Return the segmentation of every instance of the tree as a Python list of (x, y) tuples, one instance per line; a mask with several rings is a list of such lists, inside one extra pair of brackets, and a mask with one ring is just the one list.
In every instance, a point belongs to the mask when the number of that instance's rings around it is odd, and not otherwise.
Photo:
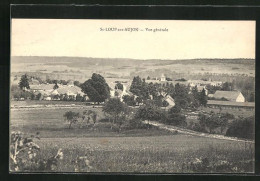
[(175, 104), (180, 106), (182, 108), (186, 108), (190, 105), (190, 101), (188, 91), (188, 87), (187, 87), (184, 85), (178, 83), (175, 85), (175, 89), (172, 95), (171, 93), (171, 96), (174, 97), (175, 103)]
[(75, 112), (69, 111), (68, 111), (62, 116), (65, 117), (65, 121), (68, 121), (69, 123), (69, 130), (71, 127), (71, 125), (77, 123), (80, 116), (80, 114)]
[(130, 87), (130, 92), (131, 92), (135, 95), (139, 97), (143, 100), (145, 100), (149, 98), (149, 89), (148, 85), (145, 81), (145, 79), (141, 80), (142, 79), (138, 76), (136, 77), (134, 77)]
[(89, 120), (92, 119), (93, 123), (93, 127), (94, 127), (97, 120), (97, 113), (95, 111), (89, 110), (85, 110), (87, 111), (84, 111), (82, 116), (82, 120), (81, 125), (87, 116), (87, 124), (89, 124)]
[(103, 102), (110, 97), (110, 89), (104, 78), (100, 75), (95, 73), (93, 73), (92, 78), (88, 80), (81, 84), (82, 91), (86, 94), (87, 94), (90, 100), (91, 101), (101, 103), (99, 102)]
[[(112, 98), (105, 102), (103, 109), (103, 113), (104, 112), (110, 115), (111, 117), (112, 115), (112, 122), (113, 124), (118, 122), (119, 117), (120, 119), (120, 114), (123, 114), (125, 110), (125, 104), (121, 102), (119, 98)], [(111, 127), (112, 129), (112, 126)]]
[(149, 77), (148, 75), (147, 80), (151, 80), (150, 75)]
[(123, 91), (123, 83), (122, 85), (119, 81), (115, 86), (115, 89), (118, 89)]
[(74, 85), (80, 87), (80, 85), (81, 85), (79, 81), (74, 81)]
[(24, 76), (23, 74), (20, 80), (19, 85), (20, 89), (25, 91), (25, 87), (26, 89), (30, 89), (29, 82), (29, 80), (26, 74)]
[(200, 93), (199, 101), (201, 105), (206, 106), (207, 104), (207, 98), (204, 87), (203, 89)]
[(252, 117), (247, 117), (245, 118), (241, 117), (233, 121), (228, 129), (226, 133), (226, 136), (233, 136), (243, 138), (250, 139), (254, 139), (254, 124), (255, 120), (254, 116), (250, 116)]
[(58, 83), (56, 83), (53, 88), (54, 89), (58, 89), (60, 87), (56, 84)]
[(141, 106), (137, 111), (135, 115), (135, 118), (138, 119), (143, 120), (147, 120), (149, 122), (150, 120), (154, 120), (158, 121), (164, 119), (163, 111), (156, 105), (155, 105), (153, 101), (147, 101), (145, 105)]
[(181, 112), (181, 108), (177, 105), (175, 105), (175, 106), (168, 110), (168, 115), (166, 121), (167, 125), (168, 124), (179, 126), (186, 126), (187, 124), (185, 120), (186, 120), (186, 117), (179, 112)]
[(135, 106), (136, 104), (136, 100), (135, 102), (134, 96), (126, 95), (124, 95), (123, 98), (123, 102), (127, 104), (129, 106)]

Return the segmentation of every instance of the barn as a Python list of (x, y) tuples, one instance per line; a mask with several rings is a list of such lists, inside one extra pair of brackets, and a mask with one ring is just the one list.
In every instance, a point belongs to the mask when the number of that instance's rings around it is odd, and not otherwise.
[(240, 91), (216, 91), (214, 95), (213, 94), (213, 98), (218, 99), (223, 99), (223, 98), (229, 101), (236, 102), (245, 102), (245, 98), (244, 97)]

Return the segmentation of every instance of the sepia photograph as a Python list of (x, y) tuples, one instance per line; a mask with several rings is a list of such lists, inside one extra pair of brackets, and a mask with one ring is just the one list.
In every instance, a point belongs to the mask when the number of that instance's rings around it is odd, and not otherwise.
[(184, 174), (203, 173), (208, 174), (255, 173), (255, 43), (256, 21), (198, 20), (129, 20), (107, 19), (32, 19), (12, 18), (11, 23), (11, 53), (10, 68), (9, 173), (16, 173), (129, 173)]

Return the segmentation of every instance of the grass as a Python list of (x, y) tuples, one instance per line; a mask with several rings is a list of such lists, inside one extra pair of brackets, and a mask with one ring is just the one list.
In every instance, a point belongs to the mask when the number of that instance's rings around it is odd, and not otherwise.
[[(255, 113), (255, 112), (251, 110), (241, 109), (223, 109), (222, 108), (221, 113), (228, 113), (232, 114), (236, 117), (240, 116), (245, 117), (249, 117), (254, 115)], [(205, 107), (201, 107), (200, 110), (202, 110), (208, 113), (210, 113), (212, 111), (216, 113), (218, 113), (221, 111), (217, 108), (211, 108)]]
[[(187, 163), (195, 161), (198, 158), (208, 158), (210, 165), (221, 161), (225, 161), (232, 164), (232, 168), (238, 167), (238, 172), (253, 172), (254, 168), (253, 163), (249, 162), (252, 158), (253, 154), (251, 151), (249, 143), (245, 144), (240, 142), (234, 142), (182, 135), (170, 135), (166, 136), (136, 137), (117, 137), (95, 138), (49, 138), (43, 139), (38, 143), (42, 149), (41, 157), (45, 158), (55, 154), (59, 148), (62, 148), (64, 153), (64, 159), (60, 163), (57, 171), (69, 172), (73, 172), (74, 168), (72, 162), (77, 156), (87, 156), (93, 169), (83, 171), (96, 172), (132, 172), (141, 173), (145, 172), (162, 173), (168, 172), (173, 173), (192, 173), (193, 171), (186, 167)], [(215, 170), (210, 170), (213, 172), (218, 172)]]
[[(129, 172), (142, 173), (146, 172), (161, 173), (192, 173), (197, 171), (188, 167), (190, 163), (194, 162), (197, 159), (207, 158), (212, 166), (210, 170), (202, 170), (205, 172), (253, 172), (254, 168), (253, 164), (254, 158), (254, 144), (248, 143), (222, 140), (178, 134), (174, 135), (171, 133), (153, 128), (148, 130), (146, 129), (140, 129), (124, 130), (119, 133), (110, 129), (110, 124), (106, 122), (100, 122), (96, 124), (95, 129), (91, 127), (80, 128), (74, 124), (72, 129), (68, 129), (68, 123), (64, 122), (63, 114), (69, 110), (82, 113), (86, 109), (91, 109), (96, 111), (98, 115), (98, 120), (105, 118), (101, 108), (95, 108), (90, 107), (86, 108), (36, 109), (10, 109), (11, 118), (10, 127), (11, 131), (21, 131), (28, 134), (32, 134), (39, 131), (41, 139), (35, 142), (40, 145), (41, 151), (39, 157), (41, 159), (45, 159), (55, 155), (60, 147), (62, 148), (65, 158), (58, 163), (58, 168), (54, 171), (67, 172), (74, 172), (75, 169), (72, 163), (78, 156), (87, 156), (92, 168), (90, 169), (82, 168), (78, 171), (97, 172)], [(227, 162), (230, 168), (238, 168), (230, 171), (230, 169), (218, 170), (215, 164), (222, 161)]]

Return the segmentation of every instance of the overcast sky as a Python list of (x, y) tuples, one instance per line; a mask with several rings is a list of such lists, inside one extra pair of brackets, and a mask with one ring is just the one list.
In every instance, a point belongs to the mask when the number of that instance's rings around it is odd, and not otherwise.
[[(255, 21), (201, 21), (145, 20), (68, 20), (46, 19), (12, 19), (11, 52), (11, 56), (70, 56), (83, 57), (106, 58), (124, 58), (147, 59), (181, 59), (204, 58), (255, 58)], [(100, 28), (107, 28), (105, 27), (127, 28), (129, 27), (142, 29), (145, 31), (133, 32), (110, 32), (100, 31)], [(169, 32), (146, 32), (144, 28), (167, 28)]]

